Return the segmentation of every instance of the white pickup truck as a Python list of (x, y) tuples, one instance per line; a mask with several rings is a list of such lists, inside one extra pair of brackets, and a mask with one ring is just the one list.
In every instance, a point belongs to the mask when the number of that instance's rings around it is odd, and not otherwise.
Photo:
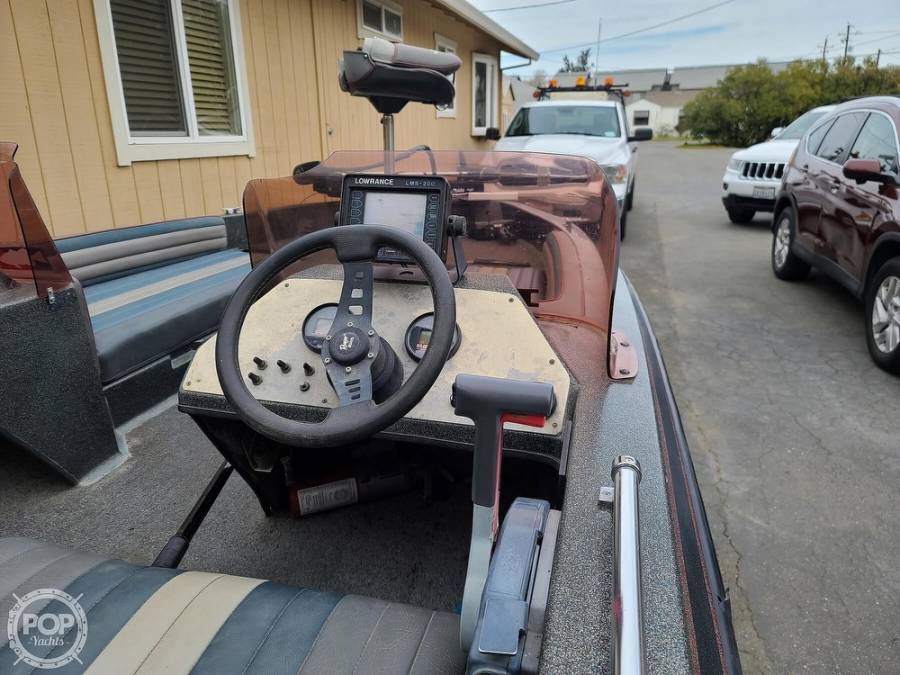
[(627, 212), (631, 208), (634, 197), (636, 161), (631, 141), (649, 140), (653, 135), (650, 129), (637, 129), (635, 136), (629, 136), (624, 108), (617, 100), (579, 100), (548, 100), (525, 104), (516, 114), (503, 137), (496, 143), (495, 150), (542, 152), (586, 156), (602, 166), (616, 194), (620, 225), (620, 238), (625, 239)]

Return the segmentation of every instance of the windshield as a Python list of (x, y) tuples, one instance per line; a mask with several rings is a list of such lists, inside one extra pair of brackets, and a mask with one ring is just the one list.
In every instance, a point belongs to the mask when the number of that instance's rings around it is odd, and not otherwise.
[(10, 143), (0, 143), (0, 174), (4, 187), (0, 189), (0, 292), (15, 289), (24, 289), (43, 298), (51, 288), (59, 289), (71, 283), (71, 278), (66, 267), (53, 242), (13, 158), (17, 147)]
[(591, 106), (561, 105), (559, 106), (539, 106), (520, 109), (509, 126), (506, 137), (550, 134), (573, 134), (614, 138), (621, 136), (617, 109), (613, 106)]
[[(443, 176), (451, 186), (451, 214), (465, 217), (468, 231), (460, 243), (468, 265), (467, 275), (499, 275), (518, 290), (536, 319), (555, 324), (560, 335), (569, 329), (560, 324), (593, 329), (607, 348), (613, 291), (617, 273), (617, 237), (615, 197), (599, 165), (580, 157), (534, 153), (459, 151), (390, 152), (393, 174)], [(385, 174), (385, 153), (381, 151), (336, 152), (318, 166), (295, 177), (252, 180), (244, 192), (244, 206), (252, 261), (254, 266), (277, 249), (304, 234), (334, 225), (344, 174), (349, 173)], [(289, 267), (285, 275), (336, 262), (332, 251), (319, 251)], [(453, 250), (449, 247), (447, 269), (454, 269)]]
[(826, 114), (826, 111), (808, 111), (796, 119), (781, 132), (776, 138), (782, 140), (798, 139), (818, 120)]

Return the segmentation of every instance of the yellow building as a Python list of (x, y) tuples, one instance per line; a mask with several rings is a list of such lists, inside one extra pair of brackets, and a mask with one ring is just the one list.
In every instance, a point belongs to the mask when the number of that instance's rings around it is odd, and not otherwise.
[(19, 143), (17, 160), (33, 196), (54, 237), (175, 218), (221, 213), (224, 208), (239, 206), (242, 189), (249, 178), (287, 175), (301, 161), (320, 159), (337, 149), (382, 147), (380, 117), (365, 99), (352, 98), (338, 89), (337, 64), (343, 50), (357, 48), (369, 35), (457, 53), (464, 63), (456, 76), (457, 98), (448, 111), (412, 104), (397, 115), (396, 148), (425, 143), (434, 148), (490, 148), (485, 129), (500, 125), (501, 92), (500, 51), (536, 59), (536, 52), (463, 0), (0, 0), (0, 139)]

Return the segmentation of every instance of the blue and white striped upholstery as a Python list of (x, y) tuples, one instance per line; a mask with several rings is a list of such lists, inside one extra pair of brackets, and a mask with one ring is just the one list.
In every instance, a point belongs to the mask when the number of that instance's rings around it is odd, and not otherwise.
[[(119, 561), (108, 561), (23, 538), (0, 539), (0, 608), (6, 616), (16, 597), (40, 588), (57, 588), (78, 599), (87, 619), (87, 637), (79, 659), (53, 671), (61, 675), (86, 672), (91, 674), (190, 673), (200, 675), (257, 674), (297, 674), (403, 673), (446, 675), (463, 672), (466, 661), (458, 643), (458, 616), (357, 596), (346, 596), (227, 575), (143, 567)], [(5, 644), (0, 649), (0, 675), (17, 675), (35, 672), (25, 663), (14, 664), (18, 656)], [(28, 647), (33, 656), (52, 659), (61, 646)]]
[(239, 283), (250, 270), (249, 254), (235, 249), (228, 249), (224, 221), (216, 216), (159, 223), (111, 230), (61, 239), (55, 242), (70, 271), (82, 284), (94, 333), (103, 383), (109, 383), (186, 346), (216, 329), (225, 306)]

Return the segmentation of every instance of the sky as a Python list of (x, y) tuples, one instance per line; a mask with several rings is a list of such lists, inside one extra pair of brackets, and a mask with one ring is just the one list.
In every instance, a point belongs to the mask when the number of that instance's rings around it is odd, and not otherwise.
[[(848, 21), (851, 25), (849, 42), (852, 54), (865, 55), (883, 49), (882, 64), (900, 65), (900, 0), (716, 0), (555, 0), (557, 5), (505, 11), (492, 10), (546, 3), (552, 0), (468, 0), (479, 9), (541, 54), (541, 59), (530, 66), (506, 72), (525, 76), (539, 69), (553, 75), (561, 66), (563, 54), (575, 58), (580, 48), (590, 47), (592, 64), (595, 59), (599, 25), (600, 29), (599, 68), (606, 71), (635, 68), (744, 63), (763, 58), (773, 62), (820, 56), (826, 39), (828, 58), (842, 56)], [(503, 68), (523, 62), (521, 58), (504, 55)], [(663, 22), (671, 22), (652, 30), (642, 30)], [(629, 37), (616, 37), (634, 31), (644, 31)], [(696, 15), (672, 21), (691, 12)]]

